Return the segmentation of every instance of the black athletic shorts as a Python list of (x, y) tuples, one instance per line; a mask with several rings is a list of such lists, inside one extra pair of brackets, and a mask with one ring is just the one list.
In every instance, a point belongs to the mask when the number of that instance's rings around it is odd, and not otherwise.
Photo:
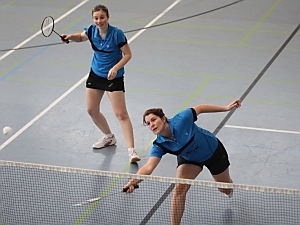
[(202, 168), (205, 166), (207, 167), (212, 175), (217, 175), (223, 172), (227, 169), (230, 164), (226, 150), (222, 143), (218, 140), (218, 146), (212, 157), (207, 160), (203, 162), (195, 162), (186, 160), (182, 157), (181, 156), (177, 156), (177, 159), (178, 165), (177, 167), (181, 165), (184, 164), (191, 164), (196, 165)]
[(112, 80), (109, 80), (106, 78), (101, 77), (96, 75), (91, 68), (89, 75), (89, 76), (86, 82), (86, 88), (89, 88), (101, 90), (113, 92), (114, 91), (121, 91), (125, 92), (124, 77), (116, 78)]

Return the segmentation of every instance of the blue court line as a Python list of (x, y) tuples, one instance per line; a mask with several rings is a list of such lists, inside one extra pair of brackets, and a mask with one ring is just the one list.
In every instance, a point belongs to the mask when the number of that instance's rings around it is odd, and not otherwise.
[[(25, 65), (40, 54), (44, 51), (50, 47), (51, 46), (48, 46), (44, 47), (40, 50), (32, 55), (24, 61), (2, 76), (0, 78), (0, 82), (4, 80), (9, 76), (19, 69)], [(66, 31), (66, 33), (68, 33), (75, 29), (77, 27), (88, 19), (88, 16), (76, 24)], [(54, 41), (51, 43), (55, 43)]]

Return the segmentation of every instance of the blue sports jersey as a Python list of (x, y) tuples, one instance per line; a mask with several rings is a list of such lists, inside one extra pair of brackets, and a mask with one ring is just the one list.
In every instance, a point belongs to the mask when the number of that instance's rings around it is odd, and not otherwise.
[[(214, 134), (198, 126), (194, 123), (197, 119), (196, 113), (191, 107), (180, 112), (170, 119), (168, 119), (169, 126), (172, 134), (173, 134), (174, 140), (171, 140), (158, 134), (150, 152), (150, 157), (153, 156), (161, 158), (166, 152), (168, 150), (170, 151), (167, 153), (178, 155), (189, 161), (202, 162), (210, 158), (216, 150), (218, 145), (218, 141)], [(160, 145), (161, 147), (157, 146)]]
[[(122, 30), (119, 29), (108, 24), (108, 29), (106, 35), (106, 37), (102, 39), (99, 33), (99, 29), (94, 24), (84, 29), (86, 34), (91, 42), (97, 49), (97, 52), (94, 48), (94, 53), (91, 66), (94, 73), (99, 76), (107, 78), (109, 70), (119, 62), (123, 58), (123, 54), (120, 48), (126, 44), (127, 44), (127, 40)], [(116, 79), (124, 75), (124, 66), (117, 71)], [(89, 37), (88, 33), (89, 27), (91, 30), (91, 37)]]

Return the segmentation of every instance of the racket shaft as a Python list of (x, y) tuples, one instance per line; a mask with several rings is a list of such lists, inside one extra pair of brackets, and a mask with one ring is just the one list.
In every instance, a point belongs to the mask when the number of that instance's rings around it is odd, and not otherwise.
[(53, 31), (54, 33), (58, 35), (61, 39), (67, 43), (69, 43), (69, 40), (67, 40), (62, 36), (54, 30)]
[[(82, 202), (74, 205), (72, 206), (80, 206), (91, 203), (101, 200), (103, 197), (106, 197), (117, 194), (124, 192), (127, 192), (128, 188), (124, 188), (123, 187), (122, 192), (118, 192), (114, 193), (101, 197), (93, 198)], [(135, 190), (136, 189), (140, 187), (137, 185), (134, 186)]]

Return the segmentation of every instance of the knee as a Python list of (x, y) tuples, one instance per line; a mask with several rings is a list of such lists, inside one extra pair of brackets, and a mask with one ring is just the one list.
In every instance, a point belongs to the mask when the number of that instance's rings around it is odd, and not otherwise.
[(97, 116), (95, 115), (99, 114), (99, 108), (97, 107), (93, 108), (95, 107), (87, 107), (87, 109), (86, 109), (88, 114), (92, 117)]
[(127, 112), (119, 112), (115, 113), (116, 117), (119, 121), (123, 121), (129, 119), (129, 116)]

